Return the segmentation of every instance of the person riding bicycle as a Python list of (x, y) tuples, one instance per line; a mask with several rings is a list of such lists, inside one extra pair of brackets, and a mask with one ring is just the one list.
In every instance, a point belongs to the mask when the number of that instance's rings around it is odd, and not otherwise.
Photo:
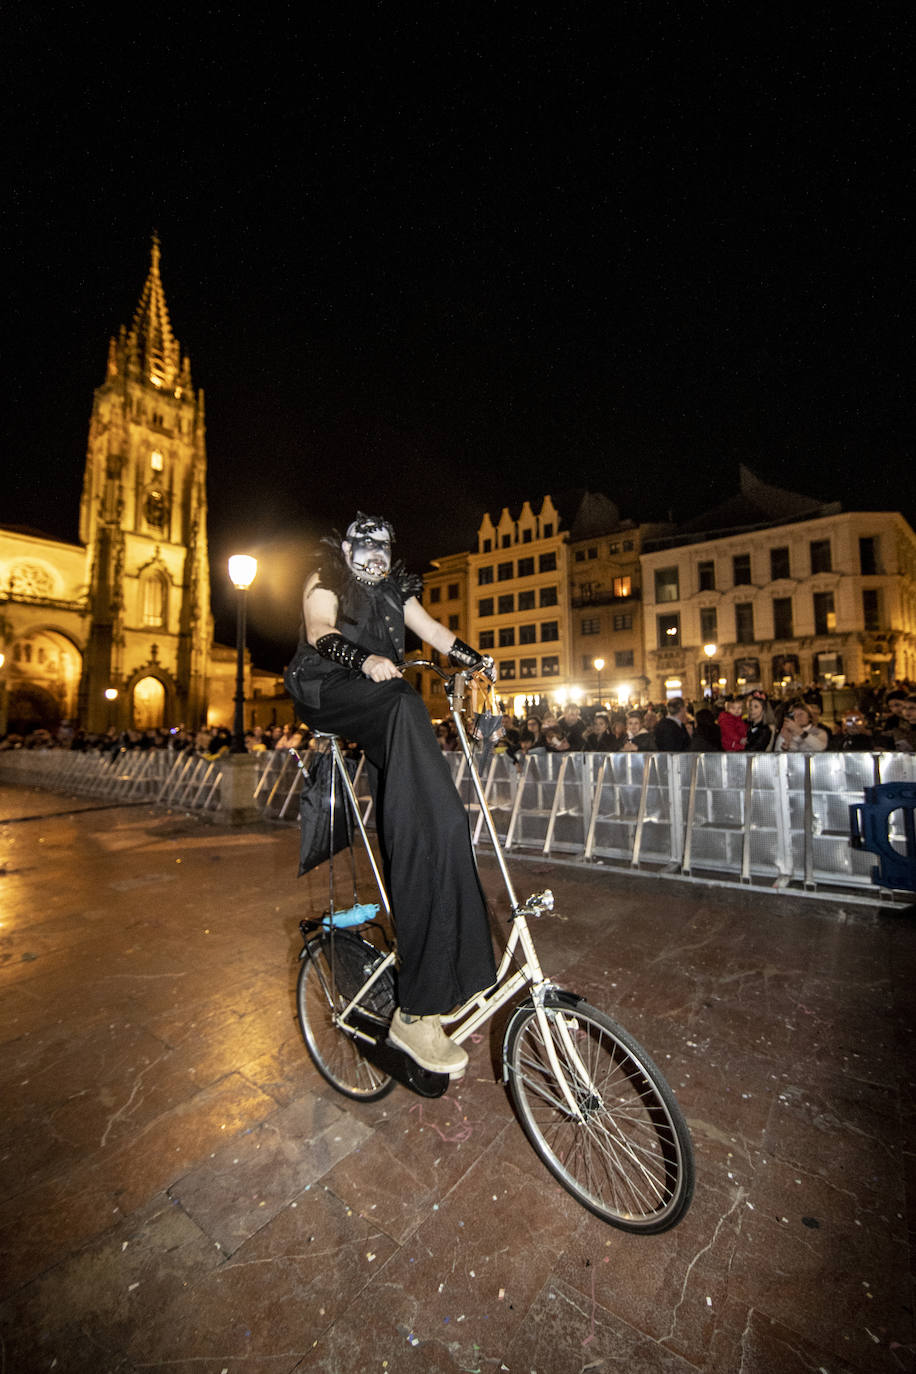
[(492, 663), (429, 616), (419, 602), (423, 580), (391, 562), (392, 526), (387, 520), (358, 512), (343, 538), (323, 539), (303, 591), (303, 623), (296, 655), (286, 671), (285, 683), (307, 725), (352, 739), (360, 745), (374, 773), (377, 827), (396, 930), (398, 957), (398, 1005), (388, 1039), (428, 1071), (460, 1076), (469, 1061), (466, 1052), (445, 1035), (439, 1018), (495, 982), (496, 972), (486, 904), (473, 856), (467, 818), (421, 698), (401, 676), (406, 626), (458, 667), (492, 669)]

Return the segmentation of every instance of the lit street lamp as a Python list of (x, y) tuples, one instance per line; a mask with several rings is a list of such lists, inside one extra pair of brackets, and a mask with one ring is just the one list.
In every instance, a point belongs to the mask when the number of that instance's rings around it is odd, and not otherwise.
[(717, 645), (714, 643), (708, 643), (703, 646), (703, 650), (707, 661), (705, 667), (705, 695), (712, 698), (713, 694), (713, 680), (712, 676), (713, 668), (712, 660), (717, 651)]
[(597, 694), (599, 707), (601, 703), (601, 673), (605, 666), (605, 660), (600, 657), (593, 659), (593, 665), (596, 671), (597, 677)]
[(230, 752), (234, 754), (244, 754), (246, 750), (244, 738), (244, 661), (246, 630), (246, 594), (257, 573), (257, 559), (247, 555), (234, 555), (228, 559), (229, 576), (238, 593), (237, 610), (237, 662), (234, 725), (233, 737)]

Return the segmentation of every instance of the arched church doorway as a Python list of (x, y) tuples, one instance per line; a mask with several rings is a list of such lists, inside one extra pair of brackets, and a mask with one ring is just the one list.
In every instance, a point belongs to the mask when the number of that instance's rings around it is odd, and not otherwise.
[(9, 733), (26, 736), (39, 728), (54, 733), (63, 718), (59, 703), (51, 692), (37, 684), (23, 684), (11, 688), (8, 696), (7, 729)]
[(22, 734), (22, 727), (14, 725), (14, 708), (22, 721), (33, 720), (32, 728), (54, 729), (62, 720), (75, 718), (82, 659), (80, 652), (70, 639), (55, 630), (36, 629), (14, 640), (7, 655), (9, 701), (8, 728)]
[(160, 680), (152, 676), (145, 676), (137, 681), (133, 688), (132, 699), (132, 719), (133, 727), (138, 730), (154, 729), (165, 725), (165, 711), (166, 695), (164, 686)]

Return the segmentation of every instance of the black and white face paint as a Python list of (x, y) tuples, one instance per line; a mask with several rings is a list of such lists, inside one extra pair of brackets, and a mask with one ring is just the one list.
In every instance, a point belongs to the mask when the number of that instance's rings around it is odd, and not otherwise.
[(359, 517), (349, 526), (341, 547), (348, 566), (353, 574), (359, 581), (371, 584), (379, 583), (388, 575), (391, 565), (391, 532), (387, 522), (365, 517)]

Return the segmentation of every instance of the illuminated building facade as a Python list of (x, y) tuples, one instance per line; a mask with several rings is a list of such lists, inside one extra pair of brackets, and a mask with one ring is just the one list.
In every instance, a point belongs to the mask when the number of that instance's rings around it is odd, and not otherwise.
[(203, 392), (193, 390), (189, 363), (172, 332), (161, 280), (159, 243), (154, 239), (149, 272), (131, 325), (110, 341), (105, 378), (93, 399), (79, 520), (79, 545), (65, 544), (25, 530), (0, 530), (0, 613), (5, 642), (6, 710), (11, 725), (42, 724), (69, 717), (88, 729), (201, 722), (206, 712), (208, 663), (212, 640), (206, 522), (206, 460)]
[(744, 692), (758, 686), (777, 695), (789, 695), (811, 681), (827, 688), (865, 682), (880, 685), (916, 675), (916, 535), (902, 515), (895, 512), (845, 512), (763, 484), (743, 468), (740, 493), (723, 506), (649, 546), (642, 556), (645, 655), (652, 699), (676, 696), (696, 697), (713, 690)]

